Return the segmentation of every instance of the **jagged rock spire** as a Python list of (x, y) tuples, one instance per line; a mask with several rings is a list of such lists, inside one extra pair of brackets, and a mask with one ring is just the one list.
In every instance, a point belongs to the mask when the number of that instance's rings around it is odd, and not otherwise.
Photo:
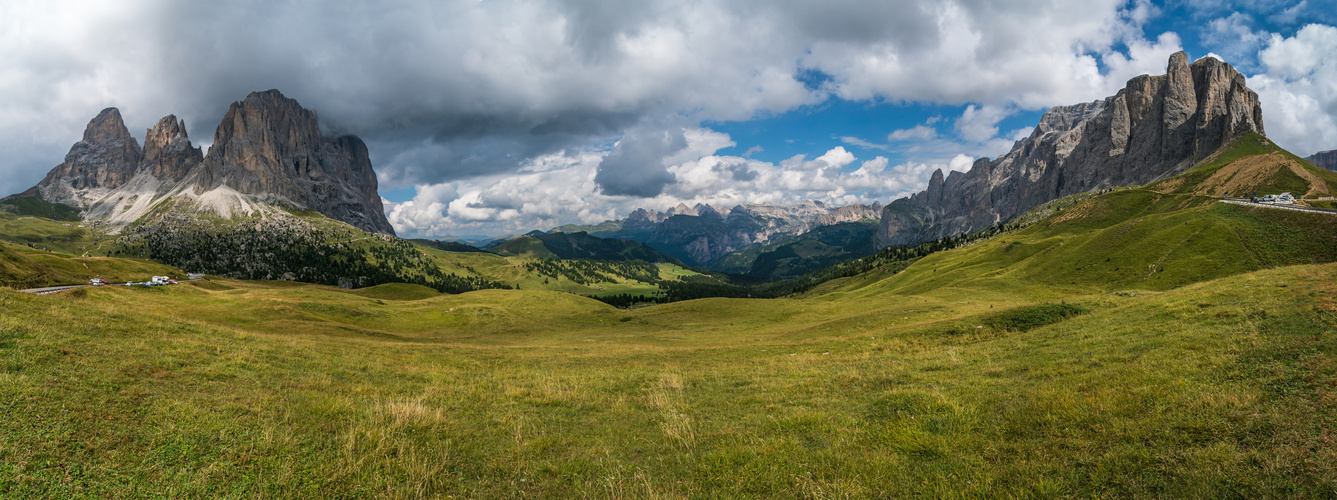
[(82, 140), (73, 145), (62, 163), (51, 170), (37, 188), (48, 201), (80, 206), (84, 205), (77, 191), (96, 189), (113, 189), (123, 184), (134, 175), (142, 156), (140, 145), (127, 129), (117, 108), (110, 107), (101, 111), (86, 127)]
[(146, 132), (141, 170), (148, 170), (154, 177), (174, 181), (179, 181), (186, 177), (191, 170), (202, 162), (203, 154), (201, 149), (192, 146), (188, 137), (184, 120), (179, 120), (173, 115), (169, 115), (159, 120), (155, 126)]

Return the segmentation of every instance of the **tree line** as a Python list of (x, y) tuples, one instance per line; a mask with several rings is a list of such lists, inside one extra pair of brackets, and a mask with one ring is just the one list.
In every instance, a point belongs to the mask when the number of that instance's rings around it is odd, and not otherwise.
[(445, 273), (431, 259), (406, 240), (384, 235), (374, 235), (338, 228), (321, 228), (295, 217), (277, 215), (264, 219), (219, 223), (205, 219), (193, 219), (179, 214), (166, 214), (156, 219), (127, 229), (117, 241), (117, 248), (112, 254), (147, 258), (190, 271), (240, 279), (287, 280), (356, 288), (391, 283), (410, 283), (426, 286), (445, 293), (457, 293), (490, 288), (511, 288), (505, 284), (478, 277)]

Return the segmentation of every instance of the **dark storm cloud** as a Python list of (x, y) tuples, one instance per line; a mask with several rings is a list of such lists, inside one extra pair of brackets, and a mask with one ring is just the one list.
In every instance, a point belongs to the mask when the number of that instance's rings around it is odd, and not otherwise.
[(674, 176), (667, 171), (664, 161), (689, 147), (682, 129), (651, 128), (629, 131), (617, 144), (611, 153), (599, 164), (595, 181), (605, 195), (630, 196), (646, 198), (659, 195), (666, 185), (674, 181)]
[(748, 182), (756, 180), (759, 174), (750, 168), (745, 161), (735, 161), (733, 162), (722, 162), (713, 168), (718, 172), (723, 173), (727, 172), (732, 180), (742, 182)]
[[(19, 185), (35, 182), (78, 137), (78, 129), (102, 107), (118, 105), (135, 135), (169, 112), (187, 120), (193, 140), (208, 143), (227, 106), (254, 91), (276, 88), (317, 112), (326, 131), (359, 134), (370, 144), (378, 172), (389, 185), (427, 184), (516, 171), (534, 158), (560, 151), (605, 147), (632, 124), (678, 116), (690, 120), (746, 120), (760, 113), (778, 113), (825, 99), (828, 91), (857, 98), (880, 95), (896, 99), (970, 98), (983, 87), (1011, 88), (1019, 84), (1003, 75), (985, 79), (965, 79), (923, 71), (941, 65), (937, 49), (954, 40), (943, 24), (958, 21), (984, 31), (988, 20), (972, 17), (970, 8), (999, 13), (1007, 7), (962, 7), (957, 3), (864, 0), (679, 2), (675, 0), (616, 2), (588, 0), (487, 1), (404, 1), (380, 2), (134, 2), (66, 4), (5, 4), (0, 19), (12, 40), (2, 48), (14, 63), (0, 71), (0, 81), (22, 82), (23, 90), (4, 101), (0, 137), (11, 157), (27, 165)], [(599, 171), (614, 192), (650, 192), (665, 177), (653, 174), (643, 190), (610, 170)], [(794, 75), (813, 71), (833, 76), (828, 89), (806, 88)], [(1081, 13), (1110, 11), (1116, 0), (1097, 0), (1110, 5), (1085, 8)], [(1055, 21), (1040, 8), (1033, 22), (1042, 25)], [(28, 135), (32, 122), (58, 123)], [(954, 83), (938, 86), (938, 75)], [(902, 85), (909, 94), (891, 94)], [(1042, 40), (1043, 46), (1067, 46)], [(1036, 85), (1028, 75), (1020, 83)]]
[[(1194, 0), (1157, 6), (1142, 0), (1007, 0), (706, 0), (702, 1), (494, 0), (170, 2), (166, 0), (0, 2), (0, 191), (17, 192), (30, 186), (62, 159), (89, 119), (106, 106), (118, 106), (135, 136), (169, 113), (185, 119), (194, 142), (208, 144), (228, 105), (254, 91), (276, 88), (318, 113), (325, 132), (358, 134), (367, 141), (384, 190), (413, 185), (415, 203), (395, 205), (399, 219), (436, 232), (467, 220), (472, 224), (601, 217), (644, 196), (675, 202), (715, 189), (733, 190), (716, 201), (780, 200), (789, 194), (760, 190), (767, 178), (762, 167), (725, 167), (723, 182), (700, 183), (709, 171), (682, 169), (731, 140), (701, 131), (701, 122), (751, 120), (832, 98), (1028, 110), (1110, 96), (1132, 75), (1163, 72), (1167, 55), (1183, 47), (1174, 33), (1143, 33), (1149, 18), (1185, 5), (1202, 13), (1197, 25), (1225, 17), (1237, 2)], [(1266, 67), (1314, 77), (1250, 78), (1266, 89), (1264, 108), (1295, 123), (1333, 123), (1333, 92), (1324, 79), (1330, 65), (1301, 69), (1280, 51)], [(1331, 0), (1299, 2), (1244, 1), (1255, 21), (1299, 26), (1329, 18)], [(1305, 145), (1331, 141), (1337, 127), (1268, 125), (1274, 139), (1307, 136)], [(1310, 30), (1292, 40), (1296, 46), (1326, 48), (1327, 31)], [(1269, 32), (1260, 45), (1275, 47)]]

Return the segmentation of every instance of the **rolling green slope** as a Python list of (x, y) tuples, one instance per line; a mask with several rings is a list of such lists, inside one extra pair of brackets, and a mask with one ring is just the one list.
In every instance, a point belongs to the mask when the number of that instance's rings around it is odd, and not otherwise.
[(80, 213), (78, 209), (64, 204), (48, 202), (34, 189), (23, 193), (13, 195), (0, 199), (0, 211), (8, 212), (18, 216), (39, 217), (52, 220), (66, 222), (76, 222), (81, 221)]
[(484, 253), (488, 251), (466, 244), (453, 241), (447, 241), (424, 239), (409, 239), (412, 243), (448, 252), (471, 253)]
[(1132, 289), (1166, 290), (1198, 282), (1276, 266), (1337, 261), (1337, 214), (1321, 214), (1220, 203), (1219, 198), (1203, 195), (1228, 185), (1235, 191), (1280, 192), (1281, 188), (1307, 193), (1327, 189), (1327, 178), (1321, 175), (1301, 176), (1294, 171), (1311, 172), (1263, 137), (1246, 135), (1183, 175), (1140, 188), (1124, 189), (1085, 199), (1022, 230), (1004, 234), (964, 248), (925, 257), (895, 277), (870, 275), (832, 284), (818, 291), (915, 294), (940, 288), (1030, 289), (1047, 296)]
[(11, 417), (0, 421), (0, 497), (113, 497), (144, 490), (194, 496), (372, 497), (785, 497), (802, 490), (849, 497), (1325, 497), (1333, 494), (1337, 448), (1319, 445), (1337, 429), (1337, 401), (1328, 396), (1337, 374), (1337, 308), (1331, 300), (1337, 265), (1281, 267), (1159, 292), (1073, 296), (1064, 304), (1036, 305), (1020, 294), (962, 293), (939, 289), (915, 296), (884, 295), (835, 301), (708, 299), (623, 312), (567, 293), (491, 290), (410, 300), (378, 300), (323, 286), (223, 280), (144, 290), (111, 287), (37, 298), (0, 290), (0, 398)]
[(76, 258), (68, 255), (49, 252), (0, 241), (0, 286), (20, 289), (72, 284), (87, 284), (90, 278), (102, 278), (110, 282), (145, 281), (157, 274), (184, 278), (185, 272), (180, 269), (140, 259), (93, 257)]
[(1276, 145), (1261, 135), (1250, 133), (1238, 137), (1185, 174), (1149, 185), (1148, 189), (1162, 193), (1244, 197), (1290, 192), (1298, 198), (1304, 196), (1310, 197), (1331, 196), (1337, 192), (1337, 173), (1317, 167)]
[(526, 235), (515, 238), (497, 245), (492, 246), (489, 250), (507, 256), (512, 256), (532, 258), (558, 258), (554, 252), (544, 245), (542, 241), (535, 237)]

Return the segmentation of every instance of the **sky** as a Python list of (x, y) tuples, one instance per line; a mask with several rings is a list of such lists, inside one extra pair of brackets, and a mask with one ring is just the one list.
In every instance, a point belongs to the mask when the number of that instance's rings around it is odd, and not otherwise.
[(1193, 59), (1210, 56), (1234, 64), (1261, 98), (1267, 136), (1302, 157), (1337, 145), (1337, 0), (1000, 0), (695, 0), (472, 0), (347, 2), (271, 1), (199, 2), (146, 1), (82, 2), (20, 1), (0, 2), (0, 193), (16, 193), (33, 185), (62, 160), (89, 120), (105, 107), (118, 106), (133, 135), (143, 141), (146, 129), (168, 113), (184, 119), (193, 142), (207, 148), (227, 107), (252, 92), (275, 88), (317, 113), (325, 134), (356, 134), (367, 142), (389, 220), (402, 237), (489, 237), (624, 217), (635, 208), (663, 210), (676, 205), (821, 202), (838, 205), (889, 201), (922, 190), (933, 170), (967, 170), (975, 158), (1004, 155), (1052, 106), (1104, 99), (1139, 74), (1163, 74), (1170, 54), (1183, 49)]

